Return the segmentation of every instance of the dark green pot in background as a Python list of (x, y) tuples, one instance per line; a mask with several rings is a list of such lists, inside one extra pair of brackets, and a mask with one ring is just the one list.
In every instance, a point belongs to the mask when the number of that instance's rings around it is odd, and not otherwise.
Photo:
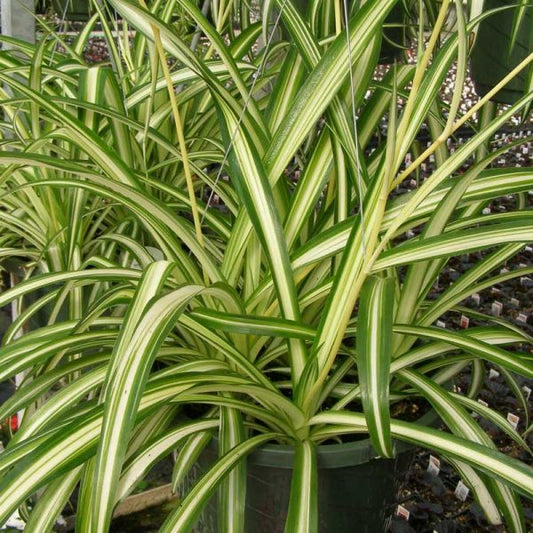
[[(471, 56), (471, 74), (477, 91), (480, 96), (484, 96), (506, 75), (533, 51), (533, 2), (531, 8), (526, 9), (526, 14), (520, 26), (515, 45), (509, 53), (513, 23), (516, 10), (511, 8), (489, 16), (480, 23), (477, 37)], [(531, 69), (531, 65), (525, 69), (494, 96), (493, 101), (508, 104), (513, 104), (526, 92)], [(516, 0), (485, 0), (484, 11), (505, 6), (512, 6), (517, 4)]]
[(401, 61), (403, 51), (409, 46), (409, 41), (407, 33), (408, 15), (401, 1), (394, 6), (385, 20), (379, 60), (379, 64), (391, 64), (397, 61)]

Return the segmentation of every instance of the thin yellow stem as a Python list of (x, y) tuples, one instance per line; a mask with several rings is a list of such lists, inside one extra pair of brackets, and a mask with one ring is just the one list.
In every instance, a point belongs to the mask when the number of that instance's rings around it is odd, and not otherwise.
[[(424, 53), (421, 58), (417, 63), (415, 73), (411, 87), (410, 94), (405, 107), (402, 120), (399, 126), (397, 137), (401, 139), (404, 137), (410, 122), (410, 116), (415, 104), (416, 97), (418, 93), (435, 47), (440, 36), (442, 27), (445, 22), (449, 6), (450, 0), (444, 0), (431, 35)], [(395, 161), (399, 155), (400, 145), (397, 146)]]
[[(165, 78), (178, 139), (186, 181), (187, 188), (196, 235), (198, 241), (201, 247), (205, 247), (198, 207), (194, 189), (193, 177), (185, 138), (183, 124), (172, 82), (169, 68), (166, 59), (165, 52), (163, 47), (159, 29), (152, 25), (157, 54), (159, 58), (162, 70)], [(205, 283), (209, 282), (207, 272), (204, 270), (203, 274)], [(146, 9), (145, 0), (140, 1)]]
[[(336, 35), (340, 34), (342, 30), (342, 23), (341, 6), (341, 2), (344, 0), (334, 0), (335, 22), (335, 31)], [(348, 23), (346, 20), (346, 24)]]
[[(230, 16), (232, 3), (229, 1), (224, 10), (222, 4), (220, 11), (222, 11), (222, 14), (219, 13), (219, 15), (217, 18), (216, 31), (220, 34), (227, 18), (228, 18), (229, 14)], [(210, 60), (214, 52), (214, 47), (211, 43), (204, 57), (204, 60)]]
[(432, 154), (436, 151), (438, 147), (442, 144), (467, 121), (502, 88), (533, 60), (533, 53), (528, 56), (520, 63), (483, 97), (458, 120), (443, 131), (441, 135), (417, 158), (396, 178), (392, 185), (391, 189), (395, 188), (417, 168)]
[[(447, 138), (468, 120), (476, 112), (485, 104), (503, 87), (533, 60), (533, 53), (527, 57), (482, 98), (466, 113), (453, 126), (446, 136), (444, 131), (435, 142), (420, 156), (397, 178), (393, 184), (393, 188), (400, 183), (432, 153), (437, 149), (439, 145), (445, 142)], [(370, 261), (370, 265), (374, 263), (390, 241), (395, 232), (401, 225), (403, 218), (399, 216), (387, 231), (380, 243), (376, 248)], [(429, 181), (423, 185), (427, 186)]]

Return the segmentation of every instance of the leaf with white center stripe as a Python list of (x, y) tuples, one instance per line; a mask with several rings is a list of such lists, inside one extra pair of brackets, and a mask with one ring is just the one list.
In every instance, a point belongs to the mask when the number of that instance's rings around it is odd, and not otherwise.
[(291, 484), (289, 505), (285, 527), (285, 533), (316, 533), (318, 530), (318, 478), (317, 455), (316, 444), (308, 439), (295, 445), (295, 457)]
[(383, 457), (393, 457), (393, 449), (390, 431), (389, 390), (390, 368), (392, 349), (392, 323), (394, 304), (394, 279), (390, 277), (384, 277), (370, 276), (363, 287), (360, 300), (357, 332), (356, 355), (363, 407), (369, 430), (370, 437), (376, 451)]
[[(391, 423), (391, 432), (393, 437), (443, 454), (464, 462), (504, 482), (529, 498), (533, 497), (533, 468), (522, 462), (487, 447), (450, 434), (414, 423), (406, 422), (393, 419)], [(317, 431), (312, 435), (316, 438), (326, 438), (329, 434), (336, 435), (343, 432), (343, 428), (348, 433), (355, 432), (359, 433), (367, 431), (367, 425), (363, 414), (344, 411), (334, 412), (330, 411), (316, 415), (310, 420), (310, 424), (315, 425), (327, 424), (326, 429)]]

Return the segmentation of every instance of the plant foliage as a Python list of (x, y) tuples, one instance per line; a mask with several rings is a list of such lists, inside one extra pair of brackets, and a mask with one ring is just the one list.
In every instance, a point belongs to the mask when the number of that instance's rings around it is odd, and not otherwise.
[[(22, 311), (5, 336), (0, 351), (0, 380), (24, 373), (22, 385), (0, 409), (0, 420), (24, 408), (23, 422), (0, 457), (0, 523), (38, 494), (26, 531), (49, 531), (74, 490), (78, 492), (77, 531), (107, 532), (115, 505), (133, 491), (153, 464), (179, 447), (173, 482), (177, 487), (215, 432), (218, 436), (220, 458), (168, 517), (161, 531), (190, 531), (205, 504), (220, 486), (219, 530), (244, 531), (245, 456), (268, 442), (293, 445), (297, 451), (286, 531), (316, 531), (316, 449), (322, 443), (356, 432), (369, 436), (378, 456), (394, 456), (397, 440), (423, 446), (448, 458), (468, 482), (491, 523), (506, 522), (511, 531), (526, 531), (518, 495), (533, 496), (533, 469), (501, 453), (470, 414), (471, 409), (496, 422), (522, 447), (525, 441), (498, 413), (475, 402), (487, 363), (503, 370), (519, 395), (516, 375), (533, 378), (532, 360), (516, 347), (532, 341), (526, 333), (498, 318), (476, 315), (479, 326), (453, 332), (434, 326), (438, 318), (457, 311), (463, 299), (492, 285), (533, 273), (531, 266), (495, 275), (533, 236), (532, 213), (524, 198), (533, 187), (533, 172), (528, 168), (490, 168), (500, 153), (485, 150), (490, 137), (533, 100), (532, 92), (484, 124), (474, 121), (491, 94), (466, 113), (459, 108), (466, 71), (470, 34), (479, 20), (467, 21), (462, 1), (429, 2), (409, 30), (418, 36), (417, 62), (393, 64), (381, 79), (374, 78), (387, 18), (397, 0), (370, 0), (350, 3), (347, 23), (341, 1), (263, 1), (261, 16), (246, 2), (110, 0), (93, 4), (96, 13), (72, 44), (52, 32), (33, 45), (2, 37), (12, 50), (0, 53), (2, 124), (0, 220), (0, 258), (20, 261), (25, 278), (0, 295), (0, 306), (19, 301)], [(391, 407), (407, 399), (430, 403), (448, 429), (441, 431), (396, 418)], [(478, 252), (476, 264), (439, 295), (431, 290), (450, 258)], [(109, 62), (93, 65), (82, 58), (94, 25), (101, 24), (110, 54)], [(513, 194), (517, 208), (506, 215), (482, 215), (491, 200)], [(474, 379), (465, 396), (450, 391), (448, 383), (469, 366)], [(451, 103), (442, 101), (439, 90), (454, 61), (458, 68)], [(399, 187), (431, 163), (432, 172), (411, 191)], [(453, 152), (448, 142), (460, 128), (468, 130), (468, 140)], [(458, 18), (454, 30), (444, 27), (453, 3)], [(420, 148), (420, 136), (429, 133), (429, 144)], [(419, 2), (404, 2), (406, 8), (420, 8)], [(119, 27), (111, 9), (123, 19)]]

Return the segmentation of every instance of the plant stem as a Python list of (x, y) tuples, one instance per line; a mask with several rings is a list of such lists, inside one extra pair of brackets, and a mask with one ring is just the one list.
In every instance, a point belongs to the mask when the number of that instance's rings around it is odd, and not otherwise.
[[(191, 203), (191, 208), (197, 240), (202, 248), (205, 248), (198, 207), (195, 195), (192, 171), (190, 165), (182, 121), (172, 83), (170, 73), (161, 39), (160, 33), (158, 28), (152, 25), (157, 54), (159, 57), (161, 66), (166, 82), (173, 116), (181, 152), (189, 199)], [(203, 269), (204, 282), (207, 284), (209, 280), (207, 272)], [(142, 5), (146, 8), (145, 0), (141, 0)]]

